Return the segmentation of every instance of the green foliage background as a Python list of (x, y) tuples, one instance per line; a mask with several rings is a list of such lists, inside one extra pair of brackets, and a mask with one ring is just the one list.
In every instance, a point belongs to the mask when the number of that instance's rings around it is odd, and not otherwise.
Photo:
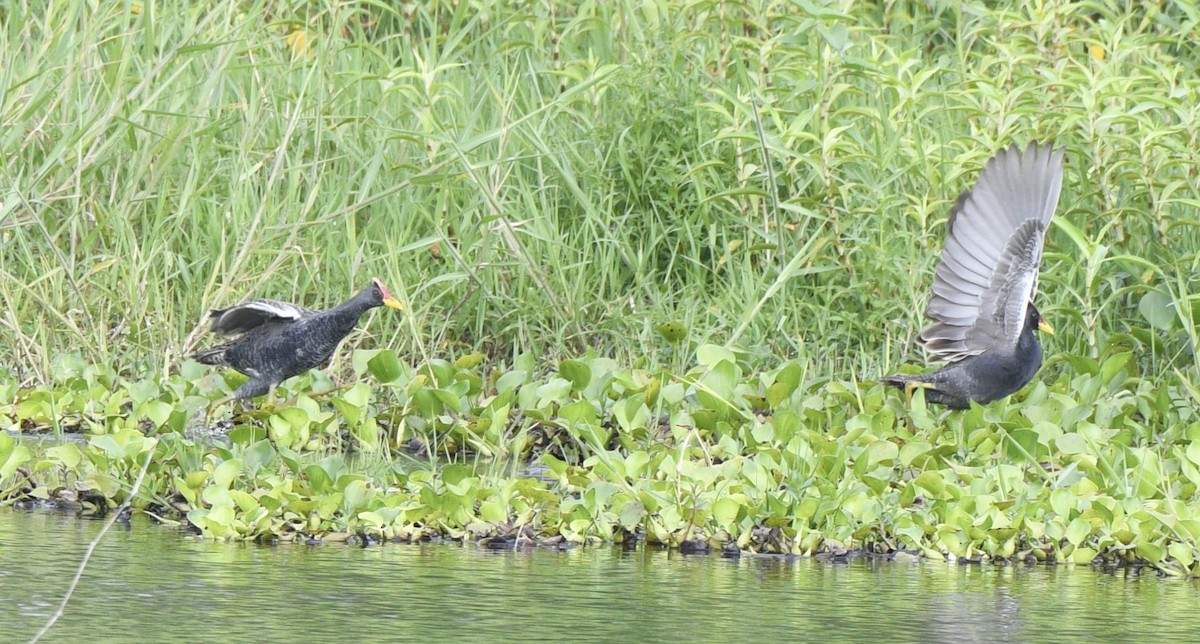
[(789, 356), (812, 357), (818, 374), (870, 377), (911, 356), (949, 205), (994, 151), (1012, 141), (1052, 140), (1068, 148), (1066, 186), (1044, 265), (1040, 305), (1059, 330), (1049, 349), (1096, 357), (1112, 342), (1134, 350), (1148, 373), (1194, 368), (1197, 130), (1195, 8), (1186, 2), (1116, 8), (1105, 3), (1041, 2), (1010, 10), (937, 2), (475, 2), (369, 3), (228, 1), (212, 3), (11, 3), (3, 11), (0, 117), (0, 276), (5, 362), (44, 382), (52, 356), (74, 350), (133, 374), (165, 368), (196, 343), (193, 332), (206, 309), (253, 296), (289, 298), (314, 307), (333, 304), (378, 275), (403, 294), (413, 310), (411, 324), (373, 323), (366, 343), (425, 358), (481, 348), (503, 363), (521, 351), (567, 356), (588, 348), (624, 358), (650, 352), (657, 322), (680, 318), (698, 339), (745, 345), (770, 361)]
[[(1029, 2), (1015, 8), (980, 2), (720, 1), (513, 2), (62, 2), (7, 2), (0, 13), (0, 352), (13, 375), (0, 383), (0, 417), (6, 428), (86, 430), (89, 443), (41, 449), (0, 434), (0, 501), (84, 489), (100, 507), (127, 499), (133, 473), (154, 454), (140, 508), (175, 509), (206, 536), (512, 534), (526, 530), (576, 541), (637, 532), (671, 545), (696, 537), (769, 551), (810, 552), (837, 544), (916, 548), (933, 555), (1139, 560), (1190, 572), (1200, 537), (1196, 330), (1199, 9), (1192, 3)], [(1037, 139), (1067, 148), (1066, 180), (1044, 259), (1038, 306), (1060, 333), (1047, 341), (1048, 363), (1029, 390), (1003, 403), (941, 418), (884, 393), (872, 379), (922, 357), (914, 345), (950, 205), (998, 148)], [(409, 305), (406, 317), (375, 315), (349, 341), (336, 368), (362, 382), (323, 408), (309, 398), (284, 411), (262, 410), (215, 448), (182, 437), (186, 418), (231, 385), (179, 359), (203, 341), (198, 323), (207, 309), (257, 295), (328, 307), (362, 286), (378, 275)], [(346, 451), (385, 452), (411, 437), (457, 466), (411, 472), (386, 458), (350, 463)], [(545, 468), (541, 480), (512, 468), (532, 457)]]

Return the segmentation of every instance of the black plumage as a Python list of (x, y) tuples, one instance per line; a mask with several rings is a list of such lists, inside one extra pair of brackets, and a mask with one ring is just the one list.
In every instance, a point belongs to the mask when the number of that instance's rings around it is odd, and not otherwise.
[(933, 292), (925, 316), (934, 322), (921, 331), (919, 340), (933, 358), (948, 364), (930, 375), (897, 375), (881, 378), (882, 383), (912, 392), (916, 388), (926, 389), (927, 400), (956, 408), (968, 408), (971, 402), (988, 403), (1018, 391), (1034, 377), (1041, 365), (1044, 353), (1033, 331), (1053, 332), (1034, 305), (1044, 237), (1059, 198), (1063, 176), (1063, 150), (1031, 143), (1023, 151), (1014, 145), (999, 152), (986, 165), (974, 187), (960, 196), (947, 222), (947, 241), (935, 274)]
[(204, 364), (230, 367), (250, 378), (233, 392), (230, 399), (247, 399), (267, 394), (282, 381), (311, 369), (324, 367), (341, 341), (352, 331), (361, 316), (370, 309), (381, 306), (402, 310), (402, 305), (393, 297), (379, 279), (373, 279), (371, 284), (350, 299), (330, 309), (315, 311), (289, 303), (264, 299), (255, 299), (228, 308), (212, 310), (209, 315), (211, 333), (236, 339), (230, 342), (197, 352), (190, 357)]

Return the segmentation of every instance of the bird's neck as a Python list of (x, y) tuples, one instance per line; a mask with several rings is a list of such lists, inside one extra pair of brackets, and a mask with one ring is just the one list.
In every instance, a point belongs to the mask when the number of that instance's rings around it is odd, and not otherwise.
[(1028, 372), (1021, 376), (1023, 377), (1028, 376), (1028, 379), (1032, 377), (1040, 367), (1043, 359), (1043, 351), (1037, 339), (1034, 326), (1026, 325), (1023, 329), (1018, 341), (1016, 349), (1017, 355), (1028, 356), (1026, 360), (1022, 361), (1022, 369)]
[(368, 298), (360, 294), (336, 306), (330, 310), (332, 317), (338, 321), (338, 325), (348, 330), (354, 326), (362, 315), (375, 306)]

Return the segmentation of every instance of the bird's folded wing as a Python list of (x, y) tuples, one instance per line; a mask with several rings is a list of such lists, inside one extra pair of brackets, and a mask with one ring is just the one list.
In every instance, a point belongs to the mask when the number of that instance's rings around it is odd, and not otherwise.
[(1044, 235), (1057, 204), (1063, 177), (1062, 163), (1063, 151), (1032, 143), (1022, 151), (1014, 145), (1001, 151), (986, 165), (974, 187), (960, 197), (948, 220), (948, 238), (935, 277), (932, 296), (925, 315), (934, 322), (921, 332), (920, 339), (932, 358), (950, 363), (992, 349), (1010, 348), (1016, 345), (1025, 321), (1027, 307), (1036, 293)]
[(210, 312), (211, 332), (224, 336), (233, 336), (240, 335), (269, 322), (295, 320), (311, 315), (313, 311), (290, 303), (267, 299), (256, 299), (224, 309), (215, 309)]

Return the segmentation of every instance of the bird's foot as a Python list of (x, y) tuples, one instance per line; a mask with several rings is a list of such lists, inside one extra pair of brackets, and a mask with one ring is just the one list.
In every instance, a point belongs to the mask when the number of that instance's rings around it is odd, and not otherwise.
[(204, 424), (211, 426), (214, 412), (220, 407), (228, 403), (232, 402), (235, 404), (234, 413), (236, 414), (238, 410), (238, 399), (232, 396), (225, 396), (208, 404), (205, 408), (204, 413)]
[(923, 389), (930, 390), (934, 389), (933, 385), (930, 383), (912, 380), (906, 381), (904, 386), (906, 401), (906, 405), (911, 406), (913, 393), (918, 389)]

